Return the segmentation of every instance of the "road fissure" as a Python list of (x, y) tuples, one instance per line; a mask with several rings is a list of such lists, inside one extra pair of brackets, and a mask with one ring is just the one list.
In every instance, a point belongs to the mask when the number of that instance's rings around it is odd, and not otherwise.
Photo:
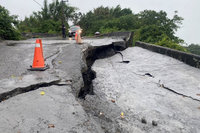
[(44, 82), (30, 85), (26, 87), (19, 87), (12, 90), (8, 92), (2, 93), (0, 95), (0, 102), (4, 101), (12, 97), (25, 93), (36, 90), (43, 87), (47, 87), (55, 85), (56, 86), (66, 86), (69, 84), (59, 84), (60, 82), (60, 80), (53, 80), (55, 81), (48, 82)]
[(191, 99), (195, 101), (196, 101), (200, 102), (200, 100), (192, 97), (193, 96), (189, 96), (178, 92), (168, 87), (167, 87), (163, 84), (157, 83), (159, 86), (171, 92), (184, 97)]
[[(121, 46), (116, 46), (113, 44), (109, 44), (111, 45), (107, 45), (96, 47), (92, 47), (94, 46), (88, 47), (88, 48), (84, 53), (84, 57), (87, 65), (87, 69), (82, 72), (82, 76), (84, 81), (84, 87), (82, 87), (78, 95), (79, 98), (81, 98), (85, 99), (85, 96), (88, 94), (94, 95), (92, 94), (94, 94), (93, 90), (92, 79), (93, 81), (96, 77), (96, 72), (91, 69), (93, 68), (91, 68), (96, 59), (102, 59), (110, 57), (120, 52), (116, 51), (116, 49), (122, 49), (125, 47), (119, 48)], [(123, 57), (122, 53), (120, 53), (122, 56)], [(123, 63), (123, 59), (122, 57), (122, 61)]]

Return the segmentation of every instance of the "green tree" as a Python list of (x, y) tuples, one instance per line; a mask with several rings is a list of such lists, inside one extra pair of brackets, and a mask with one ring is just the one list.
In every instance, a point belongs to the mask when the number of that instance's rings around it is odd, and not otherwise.
[(200, 55), (200, 45), (198, 44), (192, 44), (187, 47), (185, 47), (188, 51), (194, 54)]
[(80, 12), (76, 13), (74, 13), (74, 15), (71, 20), (72, 20), (73, 24), (76, 25), (77, 25), (80, 20), (81, 16), (82, 18), (82, 13)]
[(121, 9), (121, 8), (119, 5), (114, 8), (105, 7), (101, 6), (97, 8), (94, 9), (94, 10), (82, 15), (79, 22), (78, 23), (83, 29), (84, 34), (87, 35), (93, 35), (96, 31), (100, 31), (104, 33), (116, 31), (120, 31), (129, 30), (131, 25), (131, 27), (136, 26), (132, 24), (135, 22), (135, 17), (132, 13), (132, 11), (128, 8)]
[(76, 12), (77, 8), (69, 6), (63, 2), (58, 2), (60, 1), (56, 0), (48, 5), (47, 0), (44, 0), (44, 7), (40, 10), (42, 11), (34, 12), (30, 17), (26, 17), (23, 21), (22, 20), (18, 26), (21, 32), (31, 32), (50, 33), (60, 33), (61, 31), (62, 22), (64, 22), (65, 25), (68, 29), (68, 20), (72, 20), (74, 19), (74, 15)]
[(188, 52), (188, 50), (182, 46), (172, 41), (167, 35), (163, 35), (162, 40), (159, 41), (155, 43), (155, 44), (166, 47), (174, 49), (185, 52)]
[[(173, 41), (177, 43), (181, 43), (184, 41), (175, 36), (175, 33), (180, 26), (179, 25), (183, 23), (181, 23), (183, 19), (183, 18), (178, 16), (176, 11), (175, 14), (172, 19), (171, 19), (167, 17), (167, 13), (163, 11), (158, 12), (151, 10), (145, 10), (141, 12), (138, 15), (141, 26), (141, 28), (144, 28), (145, 26), (149, 26), (153, 25), (155, 31), (155, 27), (161, 31), (165, 34)], [(158, 36), (152, 36), (155, 38)], [(161, 35), (159, 34), (157, 35), (159, 35), (158, 37)], [(156, 32), (155, 34), (157, 34)]]
[(161, 30), (161, 28), (156, 25), (148, 25), (144, 26), (139, 29), (140, 34), (139, 38), (139, 41), (143, 41), (149, 43), (155, 43), (162, 40), (163, 36), (166, 36), (165, 32)]
[(21, 38), (21, 34), (20, 33), (15, 27), (15, 26), (18, 22), (17, 20), (17, 16), (11, 16), (9, 15), (9, 11), (0, 5), (0, 38), (10, 40), (19, 40)]
[(183, 43), (183, 40), (179, 38), (175, 35), (175, 33), (180, 26), (183, 19), (183, 18), (177, 15), (177, 10), (174, 15), (171, 19), (169, 18), (168, 17), (166, 12), (162, 11), (157, 12), (152, 10), (145, 10), (137, 14), (135, 14), (128, 8), (126, 8), (122, 9), (119, 4), (118, 6), (112, 8), (106, 7), (101, 6), (85, 14), (83, 14), (78, 23), (83, 29), (84, 34), (87, 35), (93, 35), (96, 31), (100, 31), (101, 33), (105, 33), (119, 31), (133, 31), (135, 32), (133, 40), (136, 41), (141, 41), (155, 44), (179, 50), (186, 51), (181, 45), (178, 44)]

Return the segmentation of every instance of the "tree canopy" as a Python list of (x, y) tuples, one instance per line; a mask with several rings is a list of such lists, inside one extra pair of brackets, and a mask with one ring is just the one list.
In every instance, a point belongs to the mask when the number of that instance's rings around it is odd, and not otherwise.
[(16, 40), (20, 39), (20, 33), (15, 27), (15, 26), (18, 22), (17, 20), (17, 16), (11, 16), (9, 15), (9, 11), (0, 5), (0, 38), (5, 39)]
[(192, 44), (186, 47), (186, 49), (191, 53), (198, 55), (200, 55), (200, 44)]
[(151, 43), (168, 47), (173, 48), (178, 50), (187, 51), (186, 49), (179, 45), (179, 44), (184, 42), (184, 41), (175, 35), (175, 33), (182, 23), (183, 18), (177, 15), (177, 11), (175, 11), (174, 15), (171, 19), (168, 17), (166, 12), (162, 11), (157, 12), (153, 10), (145, 10), (139, 13), (135, 14), (133, 13), (131, 9), (127, 8), (122, 9), (119, 5), (117, 6), (112, 8), (106, 7), (101, 6), (87, 13), (82, 15), (78, 24), (84, 29), (83, 31), (85, 35), (92, 35), (97, 31), (101, 32), (102, 33), (107, 33), (117, 31), (134, 31), (135, 33), (134, 37), (134, 41), (143, 41), (149, 43)]
[(18, 27), (21, 32), (30, 32), (49, 33), (59, 33), (61, 30), (62, 22), (62, 20), (66, 27), (68, 27), (68, 20), (74, 20), (74, 18), (73, 18), (76, 12), (77, 8), (69, 6), (63, 2), (62, 1), (60, 2), (57, 0), (49, 4), (48, 5), (47, 0), (44, 0), (44, 6), (41, 11), (35, 12), (29, 17), (27, 17), (22, 21), (19, 23)]

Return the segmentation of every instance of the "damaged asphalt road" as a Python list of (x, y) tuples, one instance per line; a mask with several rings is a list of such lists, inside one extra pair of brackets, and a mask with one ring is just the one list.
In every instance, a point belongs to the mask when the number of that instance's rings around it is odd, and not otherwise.
[(87, 71), (87, 64), (85, 58), (84, 52), (89, 47), (91, 43), (97, 46), (113, 44), (111, 42), (121, 39), (103, 38), (101, 39), (85, 39), (83, 45), (77, 45), (74, 40), (58, 40), (44, 39), (42, 40), (44, 53), (45, 63), (50, 65), (50, 69), (43, 71), (28, 71), (28, 70), (32, 64), (35, 44), (35, 39), (33, 39), (22, 41), (6, 41), (0, 44), (0, 69), (1, 67), (0, 76), (0, 132), (9, 133), (17, 132), (18, 133), (43, 133), (47, 132), (58, 133), (67, 133), (65, 132), (74, 133), (103, 133), (104, 131), (99, 123), (96, 122), (91, 115), (86, 113), (78, 98), (80, 90), (84, 85), (84, 82), (82, 76), (82, 72)]
[[(83, 39), (83, 45), (77, 45), (74, 40), (61, 40), (53, 38), (43, 39), (43, 46), (45, 63), (50, 65), (50, 69), (42, 72), (27, 71), (32, 63), (34, 50), (35, 39), (20, 41), (9, 41), (0, 43), (0, 108), (0, 132), (9, 133), (111, 133), (154, 132), (189, 132), (196, 133), (200, 132), (200, 126), (199, 122), (200, 118), (200, 98), (197, 94), (199, 93), (200, 85), (198, 81), (200, 73), (199, 69), (193, 68), (169, 57), (151, 52), (137, 47), (127, 49), (121, 52), (123, 57), (115, 51), (126, 49), (126, 43), (122, 37), (110, 38), (103, 38)], [(122, 62), (127, 60), (127, 64)]]
[[(90, 95), (86, 96), (86, 101), (84, 101), (85, 107), (93, 114), (97, 114), (98, 110), (104, 113), (106, 118), (112, 120), (104, 127), (109, 130), (109, 124), (116, 122), (118, 126), (114, 127), (116, 132), (120, 126), (122, 132), (130, 132), (128, 133), (137, 132), (154, 132), (158, 133), (162, 132), (191, 133), (196, 133), (200, 132), (200, 89), (200, 70), (187, 65), (177, 60), (164, 55), (158, 54), (139, 47), (133, 47), (125, 50), (122, 53), (125, 59), (131, 62), (127, 64), (118, 63), (121, 57), (119, 55), (115, 55), (109, 58), (98, 60), (96, 60), (91, 69), (96, 72), (96, 77), (93, 81), (93, 86), (94, 96)], [(124, 121), (116, 118), (120, 116), (120, 112), (124, 112)], [(105, 120), (100, 118), (100, 122), (106, 122)], [(105, 110), (102, 106), (107, 107)], [(114, 106), (117, 110), (113, 110)], [(112, 130), (107, 132), (113, 132)]]

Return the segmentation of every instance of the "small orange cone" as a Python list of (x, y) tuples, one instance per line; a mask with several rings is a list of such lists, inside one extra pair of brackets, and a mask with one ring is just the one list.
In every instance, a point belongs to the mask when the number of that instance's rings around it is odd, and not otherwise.
[(78, 33), (76, 31), (75, 35), (75, 39), (77, 42), (78, 37)]
[(81, 36), (79, 30), (77, 33), (77, 37), (76, 42), (77, 44), (81, 44), (82, 42)]
[(36, 40), (35, 49), (33, 63), (31, 67), (32, 68), (28, 70), (37, 71), (43, 71), (47, 69), (48, 68), (50, 67), (47, 65), (45, 65), (44, 61), (43, 52), (42, 45), (42, 41), (39, 39)]

